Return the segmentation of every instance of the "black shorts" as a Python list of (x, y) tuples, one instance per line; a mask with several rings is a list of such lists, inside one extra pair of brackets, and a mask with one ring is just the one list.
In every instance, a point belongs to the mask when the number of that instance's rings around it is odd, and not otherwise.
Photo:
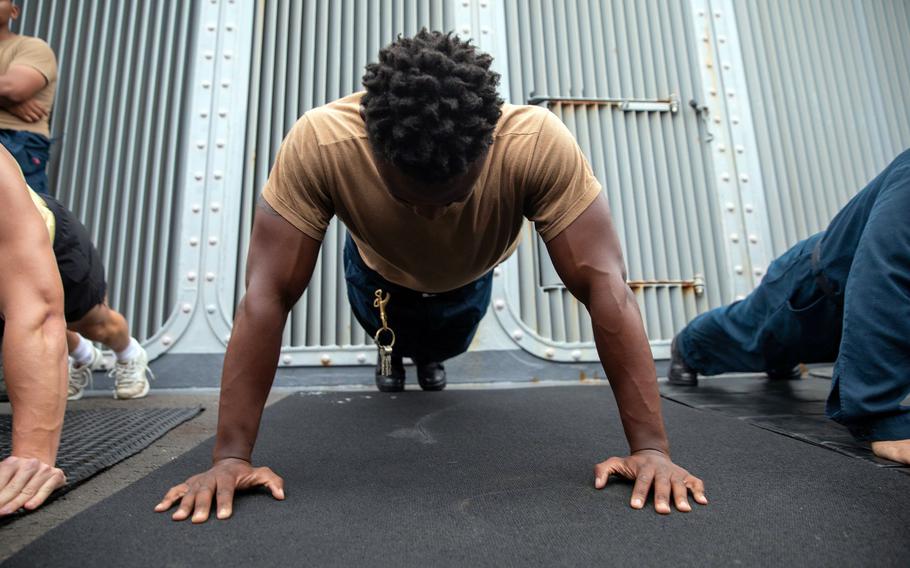
[(57, 220), (53, 248), (64, 289), (64, 312), (67, 323), (80, 320), (94, 307), (104, 302), (106, 291), (105, 273), (101, 257), (91, 241), (88, 231), (74, 215), (54, 198), (45, 195), (42, 197)]

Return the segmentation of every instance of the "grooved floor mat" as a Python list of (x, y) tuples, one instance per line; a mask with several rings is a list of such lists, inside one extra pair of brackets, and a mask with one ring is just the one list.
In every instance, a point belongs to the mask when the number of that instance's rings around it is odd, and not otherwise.
[(210, 466), (211, 440), (57, 527), (12, 557), (7, 566), (522, 566), (580, 565), (584, 566), (787, 565), (819, 566), (848, 565), (905, 566), (910, 552), (910, 477), (757, 428), (730, 417), (669, 402), (663, 404), (675, 459), (705, 480), (711, 504), (687, 514), (656, 515), (651, 507), (641, 511), (629, 508), (631, 484), (615, 480), (603, 491), (592, 489), (593, 464), (627, 449), (609, 387), (578, 386), (493, 390), (452, 390), (436, 393), (309, 393), (290, 396), (265, 410), (254, 462), (269, 466), (285, 478), (287, 499), (279, 503), (262, 491), (238, 496), (233, 519), (195, 526), (152, 511), (167, 489)]
[(828, 419), (825, 415), (825, 405), (831, 385), (830, 380), (811, 376), (797, 381), (772, 381), (763, 376), (745, 377), (720, 377), (701, 380), (698, 386), (691, 387), (661, 384), (661, 393), (664, 398), (695, 408), (719, 412), (739, 419), (764, 429), (857, 458), (865, 459), (881, 467), (897, 468), (906, 473), (910, 473), (910, 469), (898, 463), (876, 457), (867, 443), (856, 441), (846, 428)]
[[(57, 459), (57, 464), (67, 476), (67, 484), (64, 489), (53, 494), (52, 499), (99, 472), (137, 453), (172, 429), (200, 413), (201, 407), (191, 408), (156, 408), (75, 410), (66, 412)], [(0, 456), (5, 457), (11, 452), (12, 420), (10, 415), (1, 415), (0, 420)], [(0, 525), (10, 521), (8, 519), (0, 519)]]

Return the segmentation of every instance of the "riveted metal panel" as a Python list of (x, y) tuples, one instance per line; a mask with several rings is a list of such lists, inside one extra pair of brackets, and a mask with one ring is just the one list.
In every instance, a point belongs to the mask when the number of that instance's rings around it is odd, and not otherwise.
[(196, 19), (196, 2), (130, 2), (47, 0), (22, 2), (20, 19), (12, 24), (15, 32), (45, 39), (57, 54), (59, 70), (56, 101), (51, 122), (52, 152), (48, 168), (51, 192), (75, 213), (87, 227), (105, 263), (110, 305), (127, 316), (133, 334), (143, 342), (159, 332), (174, 312), (177, 285), (173, 251), (179, 216), (180, 193), (187, 133), (185, 111), (189, 70), (184, 66)]
[[(266, 180), (283, 137), (301, 114), (308, 110), (359, 90), (364, 66), (399, 34), (412, 35), (425, 26), (431, 29), (447, 30), (453, 27), (453, 3), (441, 0), (314, 0), (308, 1), (267, 0), (257, 3), (247, 138), (247, 149), (242, 194), (243, 211), (238, 228), (240, 235), (236, 256), (239, 268), (234, 286), (224, 287), (228, 304), (239, 302), (243, 292), (244, 269), (255, 202)], [(366, 361), (363, 347), (372, 344), (352, 315), (346, 297), (342, 258), (346, 230), (334, 220), (326, 235), (318, 263), (307, 291), (292, 311), (284, 336), (284, 364), (316, 363), (347, 364)]]
[(779, 254), (802, 238), (824, 229), (839, 209), (879, 171), (910, 143), (910, 2), (905, 0), (743, 0), (732, 3), (737, 21), (760, 158), (774, 254)]
[[(567, 0), (558, 2), (505, 0), (509, 81), (511, 102), (523, 104), (534, 96), (560, 97), (662, 99), (674, 94), (682, 104), (678, 112), (625, 112), (615, 105), (552, 104), (550, 108), (573, 132), (606, 193), (623, 248), (630, 280), (665, 284), (634, 286), (655, 355), (664, 357), (673, 334), (698, 313), (732, 299), (721, 233), (712, 166), (705, 139), (708, 133), (688, 101), (702, 99), (691, 17), (684, 4), (654, 0)], [(548, 285), (549, 258), (534, 232), (527, 226), (522, 245), (503, 271), (505, 303), (495, 304), (501, 322), (520, 345), (539, 355), (555, 359), (595, 359), (588, 315), (563, 287)], [(678, 282), (693, 279), (697, 274), (705, 283), (703, 295)]]

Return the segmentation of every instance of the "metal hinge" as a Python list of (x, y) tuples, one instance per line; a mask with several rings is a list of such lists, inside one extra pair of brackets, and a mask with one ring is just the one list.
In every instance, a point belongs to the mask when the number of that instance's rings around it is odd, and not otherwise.
[(527, 104), (534, 105), (540, 105), (545, 104), (549, 107), (555, 104), (576, 105), (588, 105), (611, 106), (626, 112), (664, 112), (677, 113), (679, 109), (679, 102), (676, 94), (671, 94), (667, 99), (604, 98), (574, 97), (564, 97), (532, 96), (528, 99)]
[(704, 277), (700, 274), (695, 274), (691, 280), (627, 280), (627, 285), (634, 290), (638, 289), (662, 287), (666, 287), (688, 289), (692, 289), (696, 296), (701, 296), (705, 290), (705, 282)]
[[(695, 274), (692, 279), (688, 280), (660, 279), (638, 280), (627, 280), (626, 283), (633, 291), (638, 291), (647, 288), (680, 288), (684, 290), (691, 290), (697, 296), (703, 295), (705, 291), (705, 282), (704, 277), (700, 274)], [(565, 285), (560, 281), (556, 282), (544, 283), (539, 284), (542, 291), (547, 292), (566, 289)]]
[(709, 130), (710, 126), (710, 119), (709, 121), (710, 110), (708, 106), (700, 103), (697, 100), (693, 99), (689, 101), (689, 106), (693, 108), (701, 122), (700, 129), (703, 128), (704, 132), (703, 142), (710, 143), (714, 138), (714, 134)]
[[(680, 288), (693, 291), (696, 296), (701, 296), (705, 290), (705, 280), (703, 274), (695, 273), (692, 278), (687, 280), (671, 279), (627, 280), (627, 284), (634, 292), (646, 288), (656, 288), (660, 287), (671, 288)], [(565, 289), (565, 285), (560, 278), (547, 252), (542, 240), (538, 239), (536, 259), (538, 274), (538, 285), (544, 292)]]

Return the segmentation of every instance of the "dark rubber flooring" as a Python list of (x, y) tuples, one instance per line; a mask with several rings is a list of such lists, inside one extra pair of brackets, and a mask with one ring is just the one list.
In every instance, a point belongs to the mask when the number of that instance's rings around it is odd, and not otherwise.
[(828, 419), (825, 415), (825, 404), (830, 388), (830, 380), (811, 375), (807, 378), (794, 381), (770, 381), (765, 376), (747, 377), (720, 377), (701, 380), (697, 387), (661, 384), (661, 394), (666, 398), (692, 407), (719, 412), (771, 431), (851, 456), (868, 460), (881, 467), (901, 468), (903, 472), (910, 473), (910, 469), (898, 463), (876, 457), (867, 443), (857, 442), (846, 428)]
[[(66, 411), (56, 465), (63, 470), (67, 478), (66, 486), (52, 494), (50, 500), (55, 499), (97, 473), (141, 451), (169, 431), (184, 422), (191, 419), (201, 412), (201, 408), (98, 409)], [(12, 421), (10, 415), (2, 415), (0, 419), (0, 456), (6, 457), (11, 451)], [(0, 525), (4, 525), (22, 515), (21, 514), (0, 518)]]
[(592, 488), (592, 465), (627, 449), (609, 387), (581, 386), (398, 394), (334, 393), (291, 396), (266, 410), (255, 459), (285, 477), (287, 498), (281, 503), (260, 492), (239, 497), (233, 519), (192, 526), (151, 511), (166, 489), (210, 465), (210, 441), (57, 527), (7, 561), (9, 566), (459, 566), (678, 566), (697, 565), (906, 566), (910, 553), (910, 477), (755, 427), (735, 418), (666, 401), (663, 406), (676, 461), (705, 479), (711, 504), (687, 514), (656, 515), (651, 508), (640, 511), (629, 508), (631, 484), (616, 481), (600, 492)]
[[(201, 407), (191, 408), (97, 409), (66, 411), (56, 465), (66, 473), (68, 489), (100, 471), (141, 451), (170, 430), (201, 413)], [(8, 456), (11, 450), (12, 422), (10, 415), (2, 415), (0, 419), (0, 456)]]

